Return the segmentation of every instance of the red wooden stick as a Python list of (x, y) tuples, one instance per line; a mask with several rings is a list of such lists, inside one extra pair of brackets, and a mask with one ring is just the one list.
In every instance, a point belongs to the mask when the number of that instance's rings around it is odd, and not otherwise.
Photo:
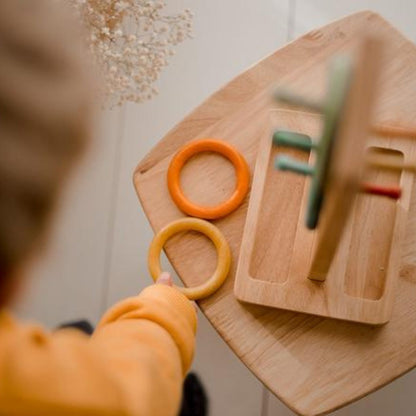
[(399, 199), (401, 195), (401, 188), (399, 187), (388, 187), (372, 184), (366, 183), (362, 183), (361, 186), (361, 192), (362, 192), (375, 195), (384, 196), (394, 199)]

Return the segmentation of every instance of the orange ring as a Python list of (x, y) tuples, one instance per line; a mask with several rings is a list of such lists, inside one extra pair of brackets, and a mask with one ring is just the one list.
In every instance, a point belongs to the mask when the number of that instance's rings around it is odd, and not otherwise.
[[(169, 166), (167, 175), (168, 187), (171, 196), (178, 208), (185, 213), (191, 216), (207, 219), (215, 219), (223, 217), (235, 210), (243, 201), (249, 189), (250, 172), (247, 163), (241, 154), (232, 146), (226, 142), (214, 139), (200, 139), (189, 143), (183, 146), (173, 158)], [(237, 182), (235, 190), (229, 199), (218, 205), (213, 207), (198, 205), (186, 198), (180, 185), (180, 176), (181, 170), (187, 161), (193, 156), (198, 153), (208, 151), (216, 152), (228, 158), (233, 165), (236, 171)]]

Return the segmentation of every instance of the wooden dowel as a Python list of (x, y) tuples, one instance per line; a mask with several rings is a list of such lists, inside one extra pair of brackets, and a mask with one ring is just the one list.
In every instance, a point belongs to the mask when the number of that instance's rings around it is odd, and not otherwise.
[(412, 138), (416, 139), (416, 127), (402, 127), (398, 126), (380, 125), (375, 125), (370, 128), (371, 132), (379, 136), (388, 137)]
[(306, 108), (312, 111), (319, 113), (323, 113), (323, 105), (322, 103), (294, 93), (291, 91), (281, 87), (278, 87), (274, 92), (274, 99), (279, 102), (289, 105), (297, 107)]
[(281, 155), (275, 158), (275, 166), (278, 170), (289, 171), (300, 174), (312, 176), (315, 172), (315, 168), (307, 163), (301, 162), (289, 156), (285, 155)]
[(312, 149), (317, 147), (316, 143), (312, 142), (310, 136), (300, 133), (287, 130), (276, 130), (273, 135), (273, 144), (278, 146), (294, 148), (299, 149), (305, 151), (309, 151)]
[(399, 171), (405, 171), (416, 172), (416, 162), (410, 162), (405, 163), (393, 156), (374, 155), (368, 157), (366, 162), (368, 167), (372, 168), (376, 168), (388, 170)]
[(389, 187), (372, 184), (366, 183), (362, 183), (361, 186), (361, 192), (363, 192), (369, 194), (388, 197), (394, 199), (399, 199), (401, 195), (401, 188), (399, 187), (394, 187), (396, 186)]

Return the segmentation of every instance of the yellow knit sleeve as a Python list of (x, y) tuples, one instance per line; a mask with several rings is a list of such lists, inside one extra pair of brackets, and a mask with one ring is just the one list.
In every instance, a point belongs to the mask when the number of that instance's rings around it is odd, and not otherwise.
[(145, 320), (153, 322), (166, 330), (175, 342), (181, 356), (183, 374), (186, 374), (192, 361), (194, 348), (194, 338), (196, 331), (196, 313), (195, 309), (190, 302), (184, 295), (174, 288), (164, 285), (152, 285), (143, 290), (139, 296), (126, 299), (112, 307), (103, 317), (98, 325), (93, 337), (95, 338), (102, 332), (105, 327), (110, 325), (115, 322), (123, 320)]
[(154, 285), (147, 288), (139, 295), (122, 301), (110, 309), (102, 318), (93, 336), (89, 338), (72, 329), (61, 330), (51, 335), (37, 327), (0, 322), (0, 413), (11, 415), (40, 415), (45, 416), (62, 414), (93, 415), (158, 416), (176, 416), (180, 405), (183, 379), (192, 362), (196, 328), (196, 312), (187, 298), (174, 288), (162, 285)]
[(108, 358), (108, 368), (112, 368), (116, 377), (120, 377), (120, 382), (125, 386), (124, 390), (137, 414), (150, 415), (176, 415), (180, 404), (182, 389), (182, 381), (192, 362), (197, 321), (195, 309), (187, 298), (176, 289), (165, 285), (152, 285), (143, 290), (139, 296), (126, 299), (112, 307), (102, 318), (91, 340)]

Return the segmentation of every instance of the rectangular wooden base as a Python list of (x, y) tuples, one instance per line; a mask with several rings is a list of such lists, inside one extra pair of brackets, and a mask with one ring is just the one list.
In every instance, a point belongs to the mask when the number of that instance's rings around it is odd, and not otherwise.
[[(278, 154), (283, 152), (305, 161), (314, 156), (298, 150), (278, 148), (272, 145), (272, 132), (278, 128), (304, 133), (316, 138), (321, 128), (321, 117), (315, 114), (283, 110), (277, 110), (270, 113), (270, 128), (266, 130), (259, 149), (247, 216), (236, 275), (235, 294), (239, 300), (279, 308), (322, 316), (371, 324), (383, 324), (389, 320), (393, 305), (395, 284), (399, 273), (401, 242), (413, 184), (414, 174), (407, 172), (381, 171), (370, 171), (364, 179), (369, 182), (387, 185), (401, 185), (402, 197), (397, 201), (383, 197), (361, 194), (357, 196), (344, 233), (325, 281), (318, 282), (307, 279), (316, 243), (317, 230), (307, 230), (304, 224), (306, 204), (309, 187), (309, 179), (295, 174), (279, 171), (274, 168), (274, 160)], [(368, 141), (368, 151), (392, 154), (406, 162), (416, 159), (414, 147), (410, 139), (370, 137)]]

